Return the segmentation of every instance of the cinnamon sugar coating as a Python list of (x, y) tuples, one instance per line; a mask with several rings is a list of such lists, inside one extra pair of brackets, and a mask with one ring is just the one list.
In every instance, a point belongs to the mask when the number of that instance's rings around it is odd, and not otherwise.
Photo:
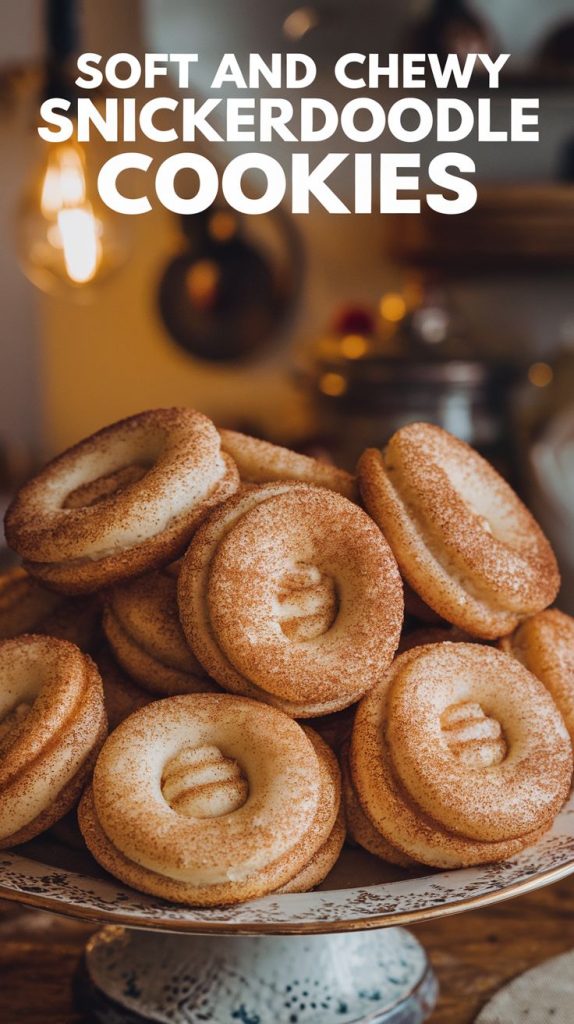
[(125, 674), (116, 662), (109, 648), (104, 642), (94, 657), (102, 680), (105, 706), (110, 732), (136, 710), (152, 702), (155, 698), (149, 691), (141, 688)]
[(47, 589), (20, 567), (16, 567), (0, 575), (0, 640), (7, 639), (26, 633), (38, 633), (70, 641), (85, 651), (90, 651), (96, 641), (100, 615), (98, 601), (91, 596), (74, 598), (68, 598)]
[(414, 649), (398, 657), (384, 679), (362, 700), (356, 715), (349, 755), (351, 794), (356, 798), (366, 829), (357, 826), (352, 799), (348, 808), (350, 831), (360, 843), (374, 833), (410, 858), (435, 867), (452, 868), (506, 859), (537, 840), (550, 826), (568, 794), (572, 775), (572, 747), (561, 715), (541, 683), (513, 659), (492, 648), (462, 643), (443, 643)]
[(232, 457), (238, 468), (242, 482), (248, 483), (268, 483), (276, 481), (288, 481), (311, 484), (324, 487), (339, 493), (350, 500), (357, 501), (359, 497), (356, 479), (347, 472), (329, 464), (293, 451), (232, 430), (220, 429), (222, 450)]
[(556, 609), (550, 609), (536, 615), (522, 623), (513, 634), (502, 639), (499, 643), (500, 649), (516, 658), (543, 683), (552, 696), (563, 717), (572, 740), (574, 743), (574, 618)]
[(24, 842), (48, 828), (71, 809), (82, 791), (107, 731), (101, 679), (93, 662), (76, 647), (66, 641), (38, 635), (25, 635), (0, 643), (0, 849)]
[(545, 608), (555, 598), (560, 582), (556, 561), (551, 547), (534, 519), (506, 482), (478, 453), (440, 428), (419, 422), (400, 429), (391, 439), (383, 453), (371, 448), (364, 452), (359, 461), (359, 480), (364, 504), (389, 541), (405, 579), (427, 605), (447, 621), (482, 639), (494, 639), (512, 631), (520, 620)]
[[(144, 412), (107, 428), (64, 453), (21, 490), (6, 516), (9, 541), (25, 558), (25, 567), (0, 576), (0, 642), (0, 674), (0, 848), (26, 841), (66, 815), (85, 789), (78, 816), (86, 843), (103, 868), (140, 891), (195, 906), (231, 904), (274, 892), (300, 892), (321, 883), (339, 857), (347, 823), (351, 837), (371, 853), (408, 869), (419, 863), (446, 869), (510, 858), (547, 831), (570, 789), (574, 727), (574, 620), (556, 610), (542, 611), (553, 599), (559, 583), (554, 555), (536, 523), (505, 482), (473, 450), (437, 428), (419, 423), (397, 432), (383, 453), (369, 449), (358, 463), (366, 514), (359, 506), (355, 478), (333, 467), (232, 431), (218, 431), (207, 418), (186, 408)], [(404, 619), (401, 568), (410, 612), (428, 627), (404, 635), (394, 662)], [(93, 663), (69, 639), (91, 649), (103, 607), (106, 638)], [(498, 640), (499, 651), (475, 639)], [(106, 742), (106, 709), (113, 733)], [(343, 780), (333, 750), (341, 753)]]
[(346, 823), (342, 804), (331, 833), (307, 865), (293, 878), (275, 891), (279, 894), (307, 892), (321, 884), (335, 865), (341, 853), (346, 837)]
[(341, 755), (342, 785), (343, 801), (349, 837), (356, 844), (362, 847), (372, 854), (389, 863), (406, 868), (414, 867), (418, 863), (404, 852), (391, 844), (374, 826), (363, 809), (354, 788), (349, 765), (349, 742), (344, 745)]
[(68, 593), (88, 593), (158, 567), (180, 556), (197, 526), (209, 509), (238, 489), (238, 473), (233, 461), (221, 453), (219, 435), (210, 420), (189, 408), (150, 410), (106, 427), (54, 459), (18, 493), (6, 515), (6, 535), (10, 546), (24, 558), (27, 570), (51, 588)]
[[(312, 717), (343, 709), (355, 702), (382, 676), (398, 645), (403, 615), (402, 586), (394, 558), (379, 530), (360, 508), (334, 492), (312, 486), (276, 483), (254, 488), (233, 498), (214, 512), (198, 531), (183, 560), (178, 585), (180, 617), (184, 632), (195, 654), (210, 675), (226, 689), (271, 703), (295, 717)], [(335, 596), (336, 617), (332, 619), (331, 603), (325, 602), (323, 586), (316, 590), (317, 581), (329, 582)], [(312, 627), (293, 632), (292, 622), (298, 608), (301, 619), (311, 618)], [(308, 581), (318, 597), (318, 605), (309, 602)]]
[[(336, 760), (321, 739), (272, 707), (225, 694), (196, 694), (169, 698), (150, 704), (123, 722), (108, 739), (97, 761), (92, 786), (83, 797), (79, 813), (80, 826), (88, 847), (102, 866), (127, 884), (170, 900), (201, 906), (229, 904), (260, 896), (289, 884), (307, 868), (318, 882), (336, 856), (340, 839), (340, 783)], [(329, 842), (333, 829), (337, 829), (334, 842)]]
[(172, 695), (193, 692), (211, 691), (217, 689), (193, 654), (187, 643), (180, 624), (177, 601), (177, 576), (169, 567), (117, 586), (106, 593), (103, 621), (104, 632), (119, 664), (138, 685), (158, 695)]

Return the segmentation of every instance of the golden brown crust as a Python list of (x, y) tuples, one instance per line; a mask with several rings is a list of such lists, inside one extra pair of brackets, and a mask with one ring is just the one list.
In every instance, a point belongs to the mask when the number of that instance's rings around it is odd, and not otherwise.
[(359, 496), (356, 478), (347, 472), (329, 464), (293, 451), (232, 430), (220, 429), (222, 450), (232, 457), (238, 467), (241, 479), (244, 483), (268, 483), (276, 481), (290, 481), (321, 486), (339, 493), (350, 500), (358, 502)]
[(234, 493), (238, 484), (237, 470), (227, 461), (227, 472), (211, 493), (209, 499), (189, 515), (184, 517), (153, 539), (130, 549), (97, 561), (77, 559), (70, 563), (54, 564), (34, 562), (24, 559), (24, 567), (47, 587), (64, 594), (77, 595), (86, 594), (115, 585), (147, 572), (162, 568), (182, 556), (194, 531), (203, 521), (210, 511)]
[(47, 806), (35, 819), (10, 836), (7, 840), (0, 840), (0, 849), (19, 845), (27, 842), (49, 829), (56, 827), (69, 813), (75, 809), (89, 781), (100, 749), (108, 733), (108, 725), (106, 716), (102, 714), (100, 729), (98, 733), (91, 753), (73, 778), (67, 783), (51, 805)]
[(96, 639), (99, 617), (99, 603), (93, 597), (69, 599), (45, 588), (21, 567), (16, 567), (0, 575), (0, 640), (7, 639), (26, 633), (38, 633), (66, 640), (75, 644), (85, 651), (90, 651)]
[(569, 792), (572, 770), (572, 750), (564, 724), (545, 688), (515, 661), (493, 649), (473, 644), (443, 643), (414, 649), (400, 656), (382, 681), (362, 701), (357, 711), (350, 750), (351, 783), (367, 821), (385, 840), (415, 860), (435, 867), (452, 868), (506, 859), (534, 842), (551, 824)]
[(64, 599), (42, 587), (21, 567), (15, 567), (0, 575), (0, 640), (8, 639), (24, 633), (34, 632), (46, 616), (55, 611)]
[(276, 891), (283, 893), (305, 892), (321, 884), (334, 866), (338, 859), (346, 837), (346, 825), (342, 801), (341, 774), (338, 761), (328, 743), (313, 729), (306, 725), (303, 727), (306, 734), (311, 740), (317, 753), (327, 768), (332, 783), (327, 792), (332, 801), (331, 815), (335, 811), (336, 817), (331, 831), (325, 840), (308, 862), (294, 877)]
[(439, 428), (426, 424), (412, 424), (396, 432), (383, 453), (371, 448), (362, 454), (358, 469), (361, 491), (366, 507), (385, 534), (408, 583), (438, 615), (474, 636), (492, 640), (511, 631), (521, 619), (543, 609), (555, 598), (559, 585), (559, 574), (553, 551), (533, 517), (495, 470), (471, 448)]
[(514, 633), (499, 642), (500, 649), (516, 658), (541, 681), (551, 694), (563, 717), (571, 738), (574, 743), (574, 619), (556, 609), (550, 609), (532, 617), (521, 624)]
[(389, 863), (406, 868), (414, 867), (418, 863), (389, 842), (374, 826), (363, 810), (353, 786), (348, 760), (349, 750), (349, 743), (347, 742), (342, 752), (341, 761), (343, 801), (348, 832), (351, 839), (358, 845), (362, 847), (375, 856)]
[[(79, 823), (88, 847), (101, 865), (127, 884), (170, 900), (204, 906), (230, 904), (263, 895), (287, 884), (315, 860), (311, 873), (318, 880), (339, 841), (340, 781), (335, 757), (311, 729), (306, 733), (282, 712), (248, 700), (227, 695), (196, 694), (166, 699), (147, 706), (120, 725), (105, 744), (96, 767), (92, 786), (84, 795), (79, 808)], [(163, 795), (158, 795), (152, 780), (159, 771)], [(125, 765), (132, 765), (133, 778), (123, 779)], [(140, 749), (146, 749), (150, 764), (142, 764)]]
[[(559, 582), (554, 555), (536, 523), (504, 481), (470, 448), (437, 428), (418, 423), (398, 431), (383, 453), (369, 448), (358, 463), (363, 500), (375, 523), (358, 506), (357, 481), (347, 473), (282, 448), (223, 429), (189, 409), (167, 409), (140, 414), (100, 431), (55, 460), (19, 493), (7, 515), (8, 538), (25, 559), (25, 567), (0, 576), (0, 635), (18, 636), (0, 643), (0, 849), (27, 841), (65, 816), (85, 788), (78, 814), (84, 840), (101, 865), (122, 881), (146, 893), (194, 906), (229, 905), (268, 894), (302, 892), (321, 883), (340, 855), (347, 818), (351, 838), (375, 855), (410, 870), (417, 863), (447, 869), (511, 858), (549, 829), (570, 788), (574, 729), (574, 620), (555, 610), (541, 611), (553, 599)], [(96, 666), (74, 646), (47, 633), (92, 645), (102, 607), (107, 640)], [(409, 611), (430, 627), (404, 635), (393, 663), (403, 620), (402, 582), (393, 551), (402, 571)], [(66, 597), (107, 587), (102, 599)], [(478, 644), (476, 637), (498, 640), (499, 650)], [(327, 744), (341, 752), (342, 780), (336, 757)], [(206, 672), (233, 694), (221, 693)], [(114, 731), (105, 743), (108, 719)]]
[(190, 650), (180, 625), (177, 601), (177, 575), (169, 569), (154, 572), (112, 589), (106, 593), (103, 621), (104, 632), (119, 664), (136, 683), (153, 693), (164, 695), (213, 691), (218, 689)]
[(26, 841), (49, 827), (71, 809), (88, 777), (107, 730), (101, 679), (93, 662), (72, 644), (58, 639), (36, 635), (26, 635), (0, 643), (0, 776), (0, 848)]
[(275, 891), (279, 893), (297, 893), (306, 892), (317, 887), (323, 882), (336, 863), (339, 857), (346, 838), (346, 826), (344, 813), (341, 807), (332, 831), (324, 843), (305, 867), (291, 880)]
[(105, 706), (111, 733), (121, 722), (135, 711), (149, 703), (154, 699), (150, 692), (139, 687), (120, 669), (107, 646), (102, 645), (95, 657), (102, 680)]
[(163, 565), (181, 556), (192, 534), (209, 510), (236, 490), (240, 479), (233, 461), (221, 453), (219, 437), (213, 423), (192, 409), (150, 410), (107, 427), (55, 458), (43, 471), (21, 489), (6, 514), (6, 534), (9, 544), (23, 557), (26, 569), (49, 587), (67, 593), (89, 593)]
[[(262, 486), (235, 497), (213, 513), (195, 537), (182, 562), (178, 588), (180, 617), (187, 640), (204, 669), (226, 689), (272, 703), (295, 717), (312, 717), (349, 707), (375, 682), (389, 663), (398, 643), (402, 621), (402, 586), (393, 556), (379, 531), (362, 510), (336, 493), (310, 486), (281, 483)], [(321, 590), (318, 632), (307, 633), (302, 643), (291, 628), (295, 611), (303, 618), (309, 615), (308, 588), (300, 577), (306, 573), (314, 589), (317, 581), (328, 581), (335, 591), (338, 613), (332, 624)]]

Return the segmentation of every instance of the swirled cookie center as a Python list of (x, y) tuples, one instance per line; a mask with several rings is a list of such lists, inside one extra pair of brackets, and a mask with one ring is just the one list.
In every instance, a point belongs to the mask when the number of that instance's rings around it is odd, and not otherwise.
[(297, 563), (281, 578), (277, 595), (277, 617), (283, 633), (294, 642), (310, 641), (326, 633), (332, 626), (338, 612), (338, 599), (335, 581), (315, 566), (303, 563)]
[(76, 488), (68, 494), (63, 503), (63, 509), (77, 509), (93, 506), (119, 493), (144, 477), (149, 467), (138, 464), (130, 464), (110, 473), (83, 484)]
[(238, 763), (233, 759), (224, 756), (217, 746), (204, 745), (199, 747), (185, 747), (164, 766), (161, 785), (164, 798), (176, 813), (192, 818), (216, 818), (232, 813), (244, 805), (249, 795), (249, 785)]
[(492, 767), (501, 763), (507, 755), (507, 747), (500, 722), (486, 715), (480, 704), (472, 702), (464, 702), (451, 705), (442, 713), (440, 721), (444, 738), (452, 755), (469, 769), (476, 769)]

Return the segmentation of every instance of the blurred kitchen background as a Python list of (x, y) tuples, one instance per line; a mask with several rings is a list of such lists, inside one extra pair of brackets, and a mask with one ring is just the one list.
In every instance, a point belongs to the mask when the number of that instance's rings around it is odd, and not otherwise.
[[(225, 424), (352, 466), (365, 444), (381, 445), (396, 427), (412, 419), (434, 420), (476, 446), (496, 462), (534, 507), (557, 548), (566, 580), (561, 605), (574, 612), (574, 5), (572, 0), (325, 0), (313, 5), (261, 0), (22, 0), (1, 6), (0, 21), (0, 491), (4, 496), (42, 460), (109, 421), (147, 407), (165, 404), (194, 405)], [(220, 207), (184, 221), (158, 207), (143, 217), (118, 219), (98, 206), (90, 173), (104, 157), (101, 142), (48, 154), (35, 134), (40, 97), (69, 89), (68, 72), (78, 51), (199, 52), (200, 64), (192, 70), (194, 95), (203, 96), (222, 54), (297, 50), (311, 54), (322, 71), (312, 94), (342, 100), (329, 72), (341, 52), (512, 52), (494, 103), (501, 129), (505, 127), (510, 96), (540, 97), (541, 143), (446, 145), (469, 153), (477, 163), (480, 204), (467, 215), (404, 217), (276, 214), (248, 219)], [(207, 155), (221, 165), (241, 147), (215, 143)], [(479, 75), (464, 98), (475, 102), (488, 91)], [(131, 147), (163, 157), (171, 150), (145, 141)], [(311, 146), (316, 159), (348, 142)], [(286, 159), (286, 147), (246, 145)], [(442, 147), (423, 145), (422, 166)], [(385, 137), (379, 149), (406, 148)], [(380, 89), (382, 103), (399, 97)], [(160, 80), (162, 95), (177, 86)]]

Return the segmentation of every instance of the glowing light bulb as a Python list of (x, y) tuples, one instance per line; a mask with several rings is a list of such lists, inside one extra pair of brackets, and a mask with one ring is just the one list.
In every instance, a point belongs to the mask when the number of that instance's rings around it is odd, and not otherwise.
[(58, 226), (60, 233), (66, 270), (72, 282), (78, 284), (87, 283), (94, 278), (101, 259), (101, 247), (98, 237), (98, 222), (88, 208), (62, 209), (58, 214)]
[(59, 147), (55, 147), (49, 154), (41, 189), (41, 210), (45, 217), (52, 217), (57, 215), (62, 209), (79, 206), (86, 201), (86, 176), (83, 156), (80, 150), (71, 145), (65, 144)]
[(70, 143), (49, 145), (39, 172), (35, 175), (24, 197), (18, 220), (18, 238), (21, 261), (24, 271), (33, 282), (45, 291), (74, 293), (85, 292), (85, 286), (101, 280), (124, 262), (127, 254), (123, 228), (117, 218), (101, 204), (94, 185), (90, 181), (85, 153), (80, 146)]
[(318, 12), (315, 8), (308, 6), (304, 6), (295, 9), (286, 17), (283, 23), (283, 31), (285, 36), (292, 41), (296, 41), (301, 39), (320, 24), (320, 17)]

